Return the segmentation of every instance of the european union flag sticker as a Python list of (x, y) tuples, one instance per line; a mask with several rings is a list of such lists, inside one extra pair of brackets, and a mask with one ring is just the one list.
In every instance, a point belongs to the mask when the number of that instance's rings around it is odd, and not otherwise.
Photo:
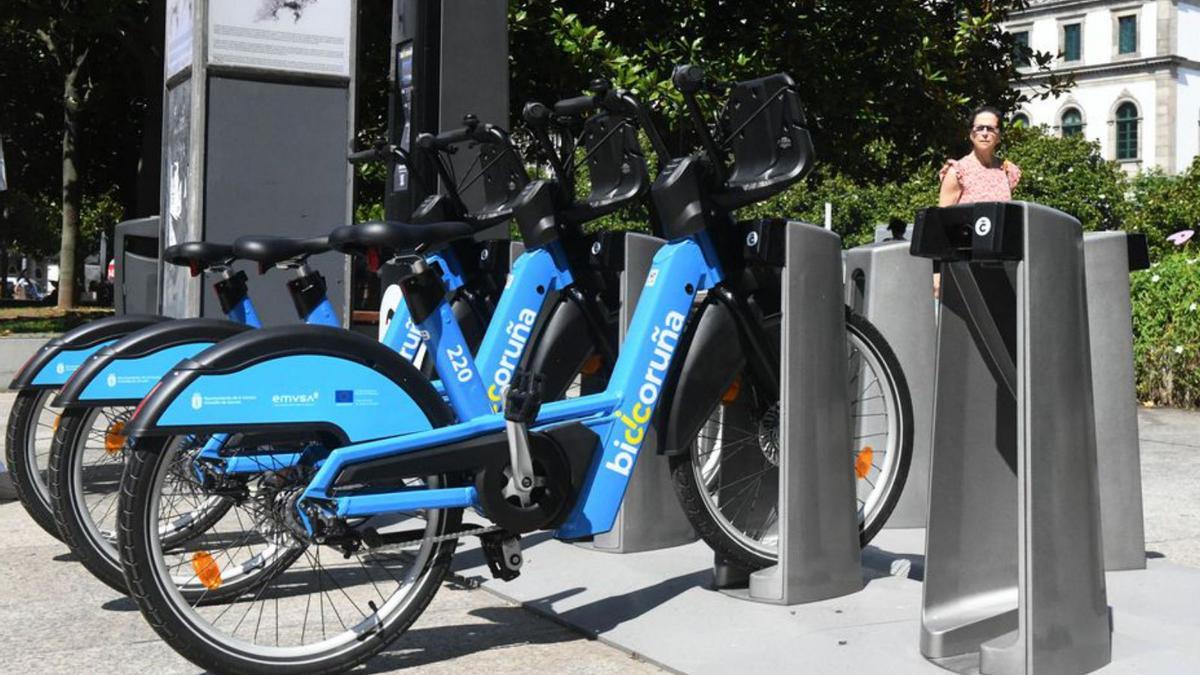
[(354, 394), (353, 390), (335, 390), (335, 403), (353, 403), (354, 399)]

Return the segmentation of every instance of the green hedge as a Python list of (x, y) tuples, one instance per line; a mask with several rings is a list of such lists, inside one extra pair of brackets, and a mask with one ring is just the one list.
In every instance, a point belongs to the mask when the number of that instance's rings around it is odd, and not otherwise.
[(1150, 269), (1134, 273), (1131, 282), (1134, 322), (1134, 349), (1137, 374), (1137, 391), (1139, 400), (1148, 403), (1188, 408), (1200, 407), (1200, 251), (1184, 249), (1161, 257)]

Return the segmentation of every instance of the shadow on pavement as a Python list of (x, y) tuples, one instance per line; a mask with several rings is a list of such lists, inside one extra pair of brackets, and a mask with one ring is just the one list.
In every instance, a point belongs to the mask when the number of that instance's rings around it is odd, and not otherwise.
[(123, 596), (109, 601), (102, 604), (101, 608), (107, 611), (122, 612), (129, 612), (138, 610), (136, 603), (130, 597)]
[(660, 581), (652, 585), (602, 599), (564, 611), (550, 610), (553, 603), (582, 592), (578, 587), (524, 603), (525, 606), (543, 612), (552, 613), (559, 620), (573, 626), (587, 626), (588, 630), (597, 634), (604, 633), (621, 624), (641, 616), (692, 588), (711, 585), (712, 575), (711, 570), (703, 570)]
[(530, 626), (531, 618), (528, 611), (520, 607), (488, 607), (469, 611), (470, 615), (485, 619), (490, 623), (459, 625), (435, 626), (411, 629), (390, 647), (369, 661), (364, 672), (371, 673), (423, 666), (466, 655), (505, 647), (569, 642), (587, 639), (564, 628), (538, 619), (542, 626)]

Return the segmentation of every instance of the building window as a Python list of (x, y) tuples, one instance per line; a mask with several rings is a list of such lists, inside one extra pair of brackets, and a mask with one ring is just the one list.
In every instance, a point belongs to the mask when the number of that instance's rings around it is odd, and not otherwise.
[(1116, 133), (1116, 160), (1132, 160), (1138, 158), (1138, 145), (1139, 119), (1136, 105), (1130, 102), (1124, 102), (1117, 108), (1115, 117)]
[(1133, 15), (1118, 17), (1118, 55), (1133, 54), (1137, 52), (1137, 17)]
[(1013, 60), (1015, 65), (1019, 67), (1028, 67), (1030, 64), (1029, 30), (1012, 32), (1013, 40)]
[(1065, 138), (1075, 136), (1082, 135), (1083, 131), (1083, 121), (1081, 112), (1075, 108), (1069, 108), (1062, 113), (1060, 123), (1061, 136)]
[(1019, 113), (1014, 115), (1010, 124), (1014, 127), (1027, 127), (1031, 124), (1027, 115), (1023, 113)]
[(1081, 60), (1082, 42), (1081, 24), (1077, 23), (1063, 25), (1062, 32), (1062, 50), (1063, 60), (1068, 62)]

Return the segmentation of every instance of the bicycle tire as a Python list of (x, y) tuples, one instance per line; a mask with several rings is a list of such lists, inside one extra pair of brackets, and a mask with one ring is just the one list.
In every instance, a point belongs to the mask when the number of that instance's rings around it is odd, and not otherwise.
[(48, 467), (38, 467), (37, 448), (30, 445), (37, 443), (37, 429), (42, 415), (57, 392), (51, 388), (19, 391), (9, 415), (6, 431), (6, 464), (11, 475), (14, 488), (18, 499), (26, 511), (39, 526), (54, 538), (61, 540), (62, 536), (57, 527), (50, 498), (47, 478), (44, 474)]
[[(164, 586), (166, 567), (155, 560), (155, 540), (149, 535), (155, 515), (154, 495), (167, 455), (162, 452), (164, 437), (139, 438), (132, 446), (122, 481), (118, 535), (123, 570), (131, 595), (152, 628), (180, 654), (198, 666), (217, 672), (238, 673), (314, 673), (341, 672), (364, 662), (396, 640), (421, 616), (447, 574), (457, 541), (453, 539), (432, 544), (415, 582), (401, 600), (403, 606), (381, 622), (381, 627), (365, 639), (343, 640), (326, 652), (303, 655), (283, 654), (266, 647), (257, 652), (232, 637), (222, 638), (201, 624), (194, 608), (180, 605), (181, 595)], [(462, 509), (438, 511), (438, 532), (449, 532), (461, 523)], [(248, 592), (255, 592), (254, 603), (270, 581), (270, 577)], [(427, 412), (429, 419), (440, 418)], [(282, 574), (272, 571), (271, 578)]]
[[(669, 463), (675, 490), (685, 515), (701, 537), (718, 555), (734, 565), (749, 570), (759, 570), (777, 563), (777, 555), (768, 555), (760, 548), (751, 548), (740, 538), (730, 531), (730, 525), (714, 512), (717, 508), (708, 492), (702, 484), (696, 466), (696, 441), (687, 452), (672, 456)], [(899, 431), (896, 465), (886, 492), (869, 521), (859, 523), (860, 545), (866, 546), (884, 526), (900, 499), (912, 460), (912, 412), (907, 383), (896, 356), (879, 331), (869, 321), (847, 308), (845, 312), (848, 332), (856, 333), (865, 345), (874, 352), (884, 369), (897, 404)]]

